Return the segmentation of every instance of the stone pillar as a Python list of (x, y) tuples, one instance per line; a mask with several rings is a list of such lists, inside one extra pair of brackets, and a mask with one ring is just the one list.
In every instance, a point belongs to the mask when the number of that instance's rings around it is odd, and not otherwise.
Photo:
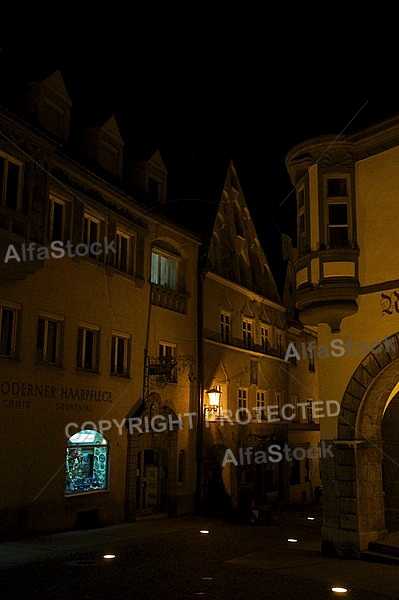
[(382, 480), (382, 453), (378, 444), (374, 445), (370, 442), (359, 440), (335, 440), (334, 445), (334, 457), (324, 458), (322, 463), (323, 503), (322, 549), (323, 555), (334, 555), (357, 558), (362, 550), (367, 549), (369, 541), (377, 539), (385, 533), (384, 516), (384, 498)]

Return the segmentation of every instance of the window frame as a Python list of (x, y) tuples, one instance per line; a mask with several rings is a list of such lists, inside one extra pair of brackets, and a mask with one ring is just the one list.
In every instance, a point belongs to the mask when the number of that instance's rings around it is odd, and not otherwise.
[(269, 326), (262, 324), (260, 326), (260, 334), (261, 350), (263, 353), (267, 353), (270, 349), (271, 345), (271, 330), (270, 326)]
[[(154, 246), (151, 250), (151, 257), (150, 278), (151, 284), (160, 285), (166, 288), (172, 289), (177, 291), (179, 288), (179, 282), (181, 263), (181, 258), (176, 255), (166, 251), (158, 247)], [(167, 261), (167, 283), (163, 283), (164, 278), (162, 260), (163, 259)], [(172, 262), (175, 264), (175, 274), (173, 278), (176, 281), (172, 282), (171, 267)], [(154, 265), (154, 257), (157, 256), (156, 265)]]
[[(90, 247), (94, 243), (99, 243), (101, 232), (101, 227), (102, 221), (99, 217), (94, 215), (88, 211), (84, 211), (83, 217), (82, 238), (82, 243), (86, 245), (88, 250), (86, 256), (94, 260), (98, 260), (99, 256), (103, 252), (97, 253), (91, 253)], [(95, 240), (91, 240), (91, 229), (93, 223), (97, 226), (97, 234)]]
[[(324, 213), (324, 233), (325, 247), (328, 249), (340, 249), (338, 248), (348, 249), (352, 247), (354, 242), (353, 217), (352, 197), (351, 178), (351, 174), (342, 172), (334, 173), (330, 173), (323, 174), (323, 183)], [(338, 224), (330, 223), (330, 206), (346, 206), (347, 212), (347, 220), (346, 224)], [(331, 180), (343, 180), (346, 182), (345, 186), (346, 194), (329, 195), (328, 185)], [(345, 244), (335, 243), (331, 243), (330, 232), (334, 229), (344, 229), (347, 233), (347, 241)]]
[(305, 255), (308, 249), (308, 244), (307, 233), (308, 229), (307, 225), (306, 208), (307, 203), (306, 200), (306, 188), (305, 184), (304, 184), (297, 188), (297, 242), (298, 252), (300, 256)]
[[(24, 163), (4, 151), (0, 151), (0, 158), (4, 161), (3, 166), (3, 170), (1, 180), (2, 185), (0, 191), (0, 205), (9, 210), (21, 211), (22, 207), (23, 182), (24, 178), (24, 168), (23, 170)], [(11, 163), (18, 168), (18, 176), (16, 196), (16, 206), (12, 207), (7, 204), (8, 170), (9, 163)]]
[(15, 359), (17, 358), (18, 350), (18, 344), (19, 322), (21, 311), (21, 306), (4, 300), (0, 300), (0, 341), (3, 330), (3, 309), (13, 313), (13, 318), (11, 326), (10, 347), (10, 352), (6, 354), (1, 353), (1, 344), (0, 347), (0, 358)]
[[(177, 351), (177, 347), (176, 343), (164, 340), (160, 340), (158, 347), (158, 356), (160, 361), (164, 360), (167, 364), (168, 360), (166, 359), (171, 359), (170, 362), (174, 364), (174, 365), (169, 376), (167, 376), (167, 383), (177, 383), (177, 375), (175, 371), (174, 367), (176, 363)], [(172, 352), (169, 353), (164, 351), (168, 349)]]
[[(77, 344), (76, 369), (88, 372), (99, 373), (100, 344), (101, 327), (99, 325), (82, 323), (78, 324), (77, 333)], [(94, 362), (94, 366), (88, 367), (84, 367), (87, 339), (87, 332), (93, 333), (94, 350), (92, 352), (92, 362)], [(81, 353), (79, 351), (80, 335), (79, 331), (83, 331)]]
[[(115, 376), (128, 378), (130, 377), (131, 343), (131, 335), (115, 331), (112, 331), (111, 337), (110, 372), (110, 376)], [(124, 344), (123, 353), (123, 371), (122, 373), (115, 370), (115, 366), (118, 361), (118, 352), (114, 350), (113, 346), (114, 344), (114, 340), (123, 340)], [(113, 360), (113, 354), (114, 356), (114, 361)]]
[[(115, 244), (116, 252), (114, 262), (114, 267), (123, 273), (130, 274), (132, 270), (132, 262), (131, 258), (132, 246), (132, 236), (127, 233), (121, 229), (117, 228), (115, 235)], [(125, 239), (127, 243), (126, 246), (126, 258), (125, 256), (126, 264), (126, 268), (121, 268), (121, 259), (122, 255), (121, 248), (121, 243), (122, 239)]]
[[(67, 222), (67, 212), (69, 203), (64, 200), (58, 196), (51, 193), (49, 197), (50, 207), (49, 214), (48, 237), (50, 242), (55, 241), (59, 241), (66, 242)], [(54, 235), (54, 207), (56, 203), (62, 207), (62, 216), (61, 231), (61, 235), (56, 237)]]
[[(64, 317), (43, 312), (39, 312), (37, 320), (36, 352), (36, 362), (40, 364), (45, 364), (51, 366), (62, 366), (62, 345), (63, 339)], [(48, 342), (49, 326), (50, 321), (51, 322), (56, 324), (55, 342), (55, 361), (48, 360), (48, 353), (49, 351), (47, 346)], [(45, 322), (44, 323), (42, 358), (38, 357), (38, 340), (40, 332), (39, 324), (41, 320)]]
[(252, 349), (254, 342), (254, 329), (253, 325), (254, 325), (253, 319), (242, 317), (242, 339), (243, 347), (247, 349)]
[(231, 337), (231, 313), (222, 310), (220, 313), (220, 334), (221, 342), (226, 344), (230, 343)]

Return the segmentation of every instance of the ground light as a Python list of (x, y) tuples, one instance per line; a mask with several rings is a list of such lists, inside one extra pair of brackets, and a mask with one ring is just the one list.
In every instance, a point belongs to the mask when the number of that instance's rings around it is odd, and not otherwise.
[(106, 559), (112, 559), (116, 558), (116, 555), (112, 554), (107, 554), (103, 555), (103, 558)]
[(209, 530), (206, 530), (204, 529), (199, 531), (201, 532), (199, 533), (204, 534), (209, 534)]
[(287, 541), (292, 543), (296, 543), (298, 540), (294, 538), (288, 538), (288, 539)]
[(347, 590), (349, 589), (342, 587), (334, 587), (330, 589), (332, 590), (331, 591), (338, 594), (344, 594), (349, 591)]
[(308, 516), (307, 519), (308, 520), (314, 520), (314, 517), (312, 517)]

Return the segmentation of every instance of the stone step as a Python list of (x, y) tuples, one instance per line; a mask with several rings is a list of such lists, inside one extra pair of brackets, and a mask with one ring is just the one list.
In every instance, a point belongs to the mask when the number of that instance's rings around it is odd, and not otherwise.
[(368, 548), (369, 551), (380, 553), (392, 556), (399, 557), (399, 545), (395, 544), (393, 541), (388, 538), (385, 539), (377, 540), (369, 543)]
[(387, 564), (394, 565), (399, 565), (399, 557), (391, 554), (384, 554), (384, 553), (367, 550), (360, 553), (360, 559), (370, 562)]

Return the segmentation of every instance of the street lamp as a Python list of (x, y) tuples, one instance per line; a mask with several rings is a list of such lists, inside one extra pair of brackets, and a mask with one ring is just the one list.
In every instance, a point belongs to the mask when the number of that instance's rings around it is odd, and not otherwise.
[(215, 387), (213, 387), (205, 392), (207, 394), (209, 399), (209, 403), (205, 407), (205, 413), (217, 413), (220, 408), (220, 399), (222, 392), (218, 389)]

